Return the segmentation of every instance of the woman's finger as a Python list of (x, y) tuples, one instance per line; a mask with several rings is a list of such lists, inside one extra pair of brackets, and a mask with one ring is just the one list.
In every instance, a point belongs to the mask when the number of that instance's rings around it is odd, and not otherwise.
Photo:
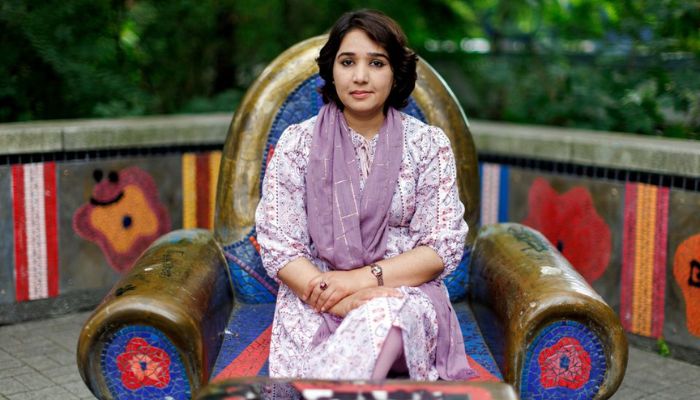
[(325, 303), (325, 298), (329, 290), (332, 290), (328, 288), (324, 289), (326, 290), (321, 290), (320, 287), (316, 287), (318, 288), (314, 289), (314, 293), (318, 293), (318, 295), (314, 297), (313, 302), (308, 303), (318, 312), (321, 308), (321, 303), (322, 305), (324, 301)]
[(317, 288), (323, 278), (323, 274), (319, 274), (310, 280), (307, 285), (306, 289), (302, 298), (303, 301), (307, 301), (311, 296), (315, 288)]
[(307, 303), (316, 310), (318, 310), (317, 304), (320, 296), (322, 295), (323, 291), (320, 287), (320, 284), (316, 284), (312, 289), (311, 295), (310, 293)]
[(324, 303), (321, 306), (321, 312), (324, 312), (334, 307), (343, 297), (339, 292), (339, 290), (333, 290), (325, 299)]
[(318, 293), (318, 295), (310, 299), (309, 303), (317, 312), (319, 311), (324, 312), (323, 306), (332, 294), (337, 291), (337, 287), (330, 285), (326, 283), (325, 287), (320, 286), (326, 281), (322, 281), (315, 288), (313, 293)]

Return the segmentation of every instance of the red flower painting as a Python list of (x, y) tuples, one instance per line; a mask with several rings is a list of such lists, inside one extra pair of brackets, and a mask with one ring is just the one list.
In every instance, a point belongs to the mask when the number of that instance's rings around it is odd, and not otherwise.
[(137, 337), (130, 340), (127, 345), (124, 353), (120, 354), (117, 358), (117, 363), (121, 376), (122, 383), (127, 389), (134, 390), (138, 389), (144, 386), (152, 386), (160, 389), (168, 386), (170, 379), (170, 358), (164, 350), (150, 345), (147, 341), (142, 338)]
[(555, 191), (545, 179), (537, 178), (531, 186), (528, 197), (529, 213), (523, 223), (541, 232), (564, 256), (583, 277), (590, 283), (598, 279), (605, 271), (609, 262), (611, 253), (611, 236), (610, 229), (603, 219), (596, 212), (590, 192), (584, 187), (575, 187), (561, 195)]
[(538, 362), (540, 366), (540, 381), (543, 387), (547, 389), (557, 387), (563, 387), (571, 389), (578, 389), (587, 383), (589, 379), (591, 367), (590, 355), (583, 348), (578, 340), (570, 337), (566, 337), (561, 339), (554, 345), (541, 351), (538, 358)]

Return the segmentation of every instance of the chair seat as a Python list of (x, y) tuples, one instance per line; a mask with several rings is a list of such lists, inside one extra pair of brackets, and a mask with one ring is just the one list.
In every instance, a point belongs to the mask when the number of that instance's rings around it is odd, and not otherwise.
[[(225, 379), (254, 376), (269, 376), (268, 361), (272, 322), (275, 306), (274, 302), (263, 304), (238, 304), (234, 309), (230, 317), (219, 354), (210, 379), (212, 381), (219, 381)], [(454, 306), (462, 331), (465, 343), (465, 348), (470, 364), (480, 374), (474, 381), (503, 381), (502, 376), (481, 332), (470, 307), (466, 302), (459, 302)]]

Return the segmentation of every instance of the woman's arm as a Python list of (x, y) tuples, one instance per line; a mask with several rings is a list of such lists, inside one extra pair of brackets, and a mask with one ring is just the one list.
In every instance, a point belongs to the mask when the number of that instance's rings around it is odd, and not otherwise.
[(310, 140), (307, 124), (290, 125), (284, 132), (277, 144), (274, 154), (268, 163), (262, 189), (262, 196), (256, 211), (256, 232), (263, 264), (269, 276), (288, 285), (297, 295), (301, 292), (300, 288), (320, 272), (311, 262), (310, 240), (307, 229), (307, 220), (305, 208), (305, 188), (304, 181), (306, 153)]
[(306, 258), (301, 257), (291, 261), (279, 270), (277, 274), (277, 278), (290, 288), (298, 297), (305, 301), (305, 297), (306, 289), (310, 281), (321, 274), (317, 267)]
[[(360, 290), (378, 286), (378, 279), (370, 272), (371, 266), (365, 266), (349, 271), (331, 271), (318, 274), (309, 280), (304, 292), (300, 297), (317, 310), (323, 312), (330, 309), (340, 300)], [(384, 287), (417, 286), (437, 278), (444, 269), (442, 259), (434, 250), (426, 246), (420, 246), (393, 257), (376, 262), (383, 270), (382, 276)], [(325, 282), (328, 287), (324, 290), (320, 289), (321, 282)]]

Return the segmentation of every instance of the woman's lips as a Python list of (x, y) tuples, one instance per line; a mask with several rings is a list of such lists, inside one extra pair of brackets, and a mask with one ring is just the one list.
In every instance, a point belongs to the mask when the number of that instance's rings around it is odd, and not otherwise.
[(353, 98), (359, 99), (363, 99), (367, 97), (372, 93), (368, 91), (351, 91), (350, 93)]

